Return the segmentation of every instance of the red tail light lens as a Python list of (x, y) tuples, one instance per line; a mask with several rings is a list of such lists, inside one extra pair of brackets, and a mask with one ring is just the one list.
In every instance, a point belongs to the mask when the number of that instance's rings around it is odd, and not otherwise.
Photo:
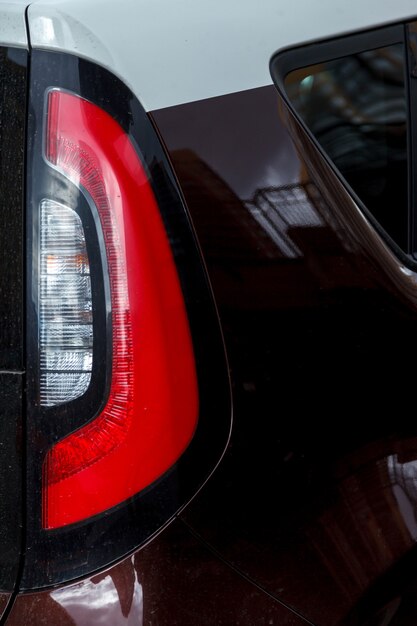
[[(43, 527), (50, 529), (73, 523), (103, 512), (139, 492), (158, 478), (177, 460), (190, 441), (197, 424), (198, 392), (192, 344), (185, 307), (173, 257), (150, 183), (130, 139), (114, 119), (96, 105), (68, 92), (51, 90), (48, 97), (45, 155), (47, 161), (81, 189), (97, 210), (105, 246), (110, 287), (111, 331), (111, 372), (108, 396), (103, 408), (92, 420), (56, 443), (47, 453), (43, 470)], [(105, 363), (95, 363), (93, 354), (93, 367), (106, 367)]]

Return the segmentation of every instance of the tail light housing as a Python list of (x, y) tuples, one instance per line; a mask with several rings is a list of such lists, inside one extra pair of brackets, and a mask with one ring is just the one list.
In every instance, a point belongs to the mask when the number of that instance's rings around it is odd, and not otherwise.
[[(121, 82), (102, 68), (70, 56), (34, 51), (32, 60), (28, 142), (27, 229), (28, 265), (27, 361), (28, 369), (27, 469), (28, 549), (22, 587), (30, 589), (70, 579), (92, 571), (124, 555), (145, 541), (193, 495), (217, 463), (227, 441), (230, 425), (229, 389), (225, 359), (216, 313), (194, 236), (168, 163), (154, 129), (136, 99)], [(34, 566), (41, 560), (45, 567)]]
[[(111, 508), (148, 486), (176, 461), (189, 443), (197, 424), (198, 396), (194, 359), (188, 322), (174, 261), (155, 199), (144, 170), (128, 136), (114, 119), (100, 107), (74, 94), (54, 89), (47, 96), (45, 156), (47, 161), (87, 195), (97, 215), (98, 239), (104, 243), (103, 265), (109, 285), (108, 319), (111, 361), (107, 399), (97, 417), (52, 446), (45, 459), (43, 488), (44, 494), (43, 524), (45, 528), (54, 528), (81, 520)], [(75, 280), (64, 285), (71, 295), (60, 297), (74, 302), (66, 329), (58, 322), (58, 331), (75, 349), (78, 344), (79, 361), (88, 361), (93, 344), (94, 321), (88, 308), (91, 298), (88, 256), (84, 251), (81, 219), (79, 225), (60, 213), (56, 204), (49, 215), (69, 230), (78, 249), (70, 252), (79, 260), (81, 274), (68, 272), (60, 275), (65, 278), (75, 276)], [(73, 373), (62, 373), (73, 385), (66, 384), (65, 393), (74, 397), (85, 392), (91, 374), (80, 370), (75, 379)], [(44, 239), (44, 222), (40, 219), (40, 241)], [(85, 316), (85, 323), (72, 323), (79, 316)]]

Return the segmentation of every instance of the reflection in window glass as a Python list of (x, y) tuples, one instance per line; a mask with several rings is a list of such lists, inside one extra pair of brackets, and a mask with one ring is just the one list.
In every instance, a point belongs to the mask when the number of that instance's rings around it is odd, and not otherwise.
[(291, 72), (285, 79), (286, 90), (290, 100), (308, 127), (358, 196), (386, 231), (403, 250), (408, 251), (407, 153), (406, 104), (404, 81), (404, 50), (401, 43), (345, 57)]

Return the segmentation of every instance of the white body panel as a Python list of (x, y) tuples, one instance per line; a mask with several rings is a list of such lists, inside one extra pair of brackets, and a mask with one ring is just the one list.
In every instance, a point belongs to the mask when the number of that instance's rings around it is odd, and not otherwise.
[(415, 16), (417, 12), (415, 0), (272, 0), (203, 0), (40, 0), (28, 8), (31, 43), (34, 48), (61, 50), (93, 60), (114, 72), (132, 89), (147, 110), (152, 110), (219, 95), (258, 87), (271, 83), (268, 64), (272, 54), (278, 49), (307, 41), (384, 24)]
[(28, 3), (27, 0), (9, 0), (6, 2), (0, 2), (0, 44), (5, 46), (10, 45), (17, 47), (26, 48), (28, 47), (25, 19), (25, 10)]

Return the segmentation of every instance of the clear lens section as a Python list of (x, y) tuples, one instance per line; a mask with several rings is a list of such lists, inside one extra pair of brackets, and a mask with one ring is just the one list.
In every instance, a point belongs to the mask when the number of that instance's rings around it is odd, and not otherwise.
[(76, 251), (85, 251), (85, 239), (84, 232), (81, 221), (76, 213), (71, 209), (50, 200), (46, 200), (42, 202), (41, 223), (41, 245), (42, 251), (48, 252), (53, 251), (61, 252), (62, 251), (72, 253)]
[(40, 205), (40, 265), (39, 310), (40, 374), (40, 403), (44, 406), (51, 406), (70, 401), (82, 395), (87, 389), (91, 379), (93, 340), (93, 326), (90, 270), (83, 227), (79, 215), (70, 208), (51, 200), (43, 200)]
[(86, 275), (71, 274), (59, 275), (49, 274), (41, 275), (41, 282), (40, 289), (41, 299), (50, 300), (59, 303), (69, 303), (76, 306), (78, 302), (82, 302), (86, 300), (91, 301), (91, 286), (90, 277)]
[(89, 274), (89, 268), (88, 259), (82, 254), (72, 253), (64, 255), (62, 251), (58, 253), (49, 253), (41, 255), (41, 273), (51, 275), (59, 275), (63, 273)]
[(84, 393), (88, 386), (91, 378), (91, 373), (60, 373), (46, 372), (41, 375), (41, 384), (47, 391), (47, 395), (46, 399), (48, 404), (42, 403), (49, 406), (55, 405), (72, 400), (76, 397), (80, 396)]
[(46, 350), (41, 357), (41, 368), (44, 372), (45, 370), (60, 371), (82, 371), (89, 372), (92, 368), (92, 355), (90, 351), (82, 350), (61, 350), (57, 351), (53, 350)]
[(64, 319), (57, 323), (52, 323), (45, 319), (45, 323), (40, 330), (40, 334), (41, 346), (46, 346), (50, 348), (66, 349), (71, 348), (87, 348), (92, 349), (92, 343), (93, 337), (91, 324), (67, 324)]

